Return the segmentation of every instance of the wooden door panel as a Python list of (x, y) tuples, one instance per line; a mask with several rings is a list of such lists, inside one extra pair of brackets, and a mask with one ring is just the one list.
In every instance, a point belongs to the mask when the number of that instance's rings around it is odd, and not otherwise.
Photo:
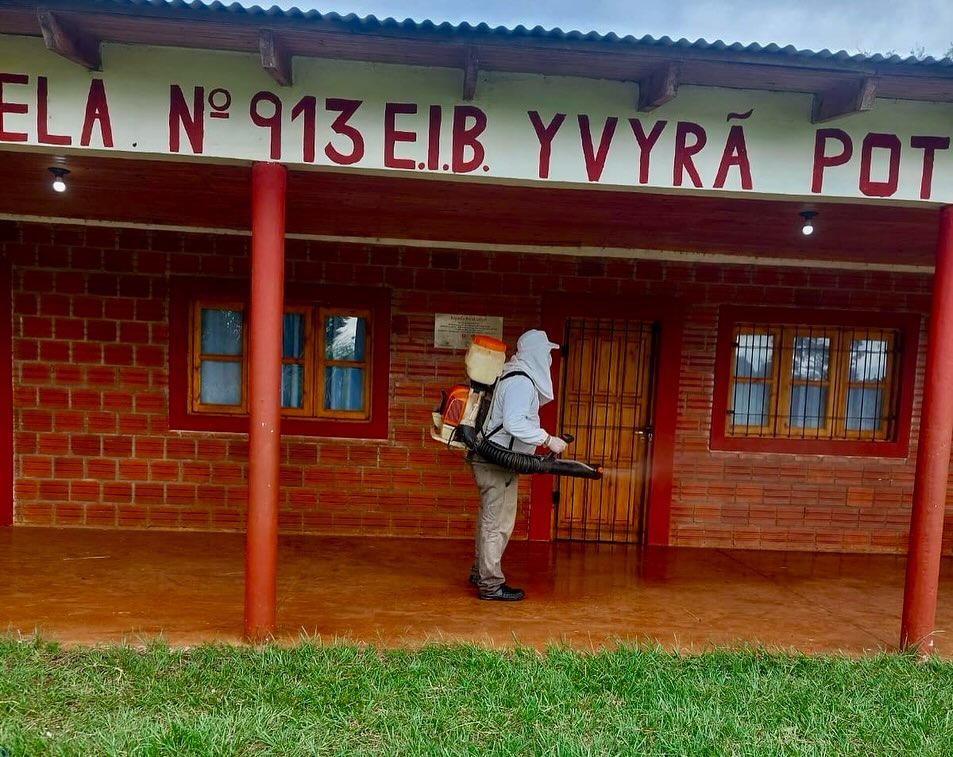
[(576, 437), (571, 449), (573, 457), (604, 465), (607, 473), (602, 480), (557, 479), (559, 494), (556, 516), (556, 538), (584, 540), (637, 542), (641, 540), (644, 519), (647, 465), (650, 452), (654, 331), (651, 324), (603, 319), (572, 319), (568, 327), (568, 357), (565, 364), (561, 410), (561, 430)]

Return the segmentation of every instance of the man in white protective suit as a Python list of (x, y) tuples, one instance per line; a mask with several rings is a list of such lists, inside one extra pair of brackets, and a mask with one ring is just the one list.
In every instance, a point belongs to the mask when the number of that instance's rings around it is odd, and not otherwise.
[[(566, 450), (567, 442), (540, 427), (539, 407), (555, 398), (551, 374), (552, 358), (551, 351), (559, 348), (543, 330), (526, 331), (518, 340), (516, 352), (503, 368), (482, 433), (486, 439), (515, 452), (534, 453), (537, 447), (544, 446), (557, 455)], [(514, 527), (517, 508), (517, 492), (518, 474), (489, 462), (476, 453), (471, 453), (469, 459), (480, 495), (480, 508), (476, 526), (475, 557), (469, 581), (477, 586), (481, 600), (518, 601), (524, 599), (524, 590), (506, 585), (501, 561)]]

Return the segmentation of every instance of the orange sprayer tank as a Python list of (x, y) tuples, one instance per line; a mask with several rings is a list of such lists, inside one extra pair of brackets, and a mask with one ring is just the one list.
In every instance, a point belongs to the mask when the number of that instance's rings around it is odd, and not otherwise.
[(502, 372), (506, 357), (506, 346), (504, 342), (486, 335), (473, 335), (465, 359), (465, 369), (471, 385), (455, 385), (448, 390), (441, 392), (441, 403), (432, 413), (431, 438), (457, 448), (466, 448), (462, 442), (454, 440), (454, 433), (460, 424), (473, 428), (478, 417), (481, 402), (488, 393)]
[(488, 386), (493, 384), (501, 374), (506, 358), (506, 346), (504, 342), (486, 335), (474, 335), (465, 357), (465, 364), (467, 375), (472, 381)]
[[(464, 416), (471, 389), (465, 385), (454, 385), (447, 391), (442, 393), (442, 399), (440, 405), (432, 414), (433, 425), (431, 431), (432, 438), (449, 445), (454, 431)], [(455, 442), (452, 446), (462, 446)]]

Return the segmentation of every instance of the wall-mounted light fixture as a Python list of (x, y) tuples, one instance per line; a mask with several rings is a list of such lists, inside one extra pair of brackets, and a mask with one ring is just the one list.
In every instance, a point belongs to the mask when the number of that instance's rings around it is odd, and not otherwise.
[(47, 169), (53, 176), (52, 188), (59, 193), (65, 192), (67, 188), (65, 180), (65, 176), (71, 172), (67, 169), (59, 167), (51, 167)]
[(799, 214), (803, 219), (803, 223), (801, 231), (803, 235), (808, 236), (814, 233), (813, 218), (817, 215), (817, 211), (804, 211)]

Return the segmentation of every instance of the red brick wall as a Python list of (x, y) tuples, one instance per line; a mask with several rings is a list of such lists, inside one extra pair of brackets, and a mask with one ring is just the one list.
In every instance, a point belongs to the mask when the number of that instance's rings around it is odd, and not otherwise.
[[(724, 452), (709, 452), (706, 433), (710, 423), (718, 307), (709, 303), (694, 306), (686, 327), (681, 388), (684, 404), (680, 413), (672, 520), (672, 544), (746, 548), (905, 552), (910, 515), (925, 354), (925, 327), (921, 333), (909, 456), (905, 459), (882, 457), (856, 457)], [(742, 280), (744, 284), (724, 281), (708, 288), (708, 297), (742, 305), (769, 305), (883, 311), (928, 312), (932, 277), (877, 273), (758, 269), (725, 269), (724, 276)], [(946, 550), (953, 545), (953, 529), (947, 526)]]
[[(169, 431), (168, 411), (168, 275), (248, 276), (247, 239), (136, 230), (22, 225), (19, 240), (2, 245), (13, 264), (14, 353), (15, 523), (64, 526), (243, 529), (246, 516), (247, 446), (244, 434)], [(464, 379), (461, 352), (433, 350), (433, 312), (487, 312), (504, 317), (508, 341), (538, 322), (538, 295), (545, 282), (540, 277), (505, 269), (485, 253), (467, 253), (465, 267), (458, 252), (287, 242), (287, 280), (390, 287), (393, 293), (390, 395), (390, 439), (379, 442), (286, 436), (283, 446), (280, 528), (284, 531), (446, 536), (471, 536), (477, 499), (470, 472), (460, 456), (429, 440), (430, 415), (442, 388)], [(527, 480), (514, 538), (526, 538)]]
[[(390, 435), (386, 442), (286, 436), (283, 445), (280, 527), (283, 531), (469, 537), (478, 497), (462, 458), (429, 440), (430, 413), (442, 388), (462, 380), (462, 353), (433, 349), (433, 313), (472, 313), (502, 316), (510, 345), (522, 330), (540, 324), (542, 295), (547, 292), (594, 292), (611, 296), (678, 296), (687, 303), (674, 472), (671, 543), (680, 545), (894, 552), (905, 549), (913, 477), (923, 355), (921, 346), (910, 457), (900, 459), (710, 452), (708, 446), (718, 309), (722, 303), (927, 312), (932, 276), (584, 259), (554, 256), (344, 245), (288, 240), (287, 281), (387, 287), (392, 291)], [(244, 435), (170, 431), (168, 419), (168, 275), (247, 276), (247, 238), (141, 230), (22, 225), (17, 238), (0, 246), (13, 263), (15, 517), (16, 524), (141, 528), (242, 529), (246, 501), (247, 451)], [(524, 478), (515, 539), (526, 537), (529, 486)]]

